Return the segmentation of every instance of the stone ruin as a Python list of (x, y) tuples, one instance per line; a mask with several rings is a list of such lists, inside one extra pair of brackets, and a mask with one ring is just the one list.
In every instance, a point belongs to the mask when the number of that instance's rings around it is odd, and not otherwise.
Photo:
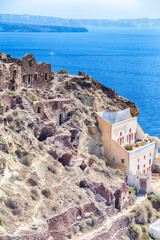
[(35, 57), (31, 54), (27, 54), (23, 57), (22, 61), (21, 59), (11, 58), (11, 56), (0, 53), (0, 90), (2, 91), (6, 89), (12, 90), (13, 91), (19, 88), (20, 87), (30, 88), (35, 89), (40, 88), (44, 90), (49, 90), (51, 85), (51, 64), (47, 64), (43, 62), (38, 64), (36, 61)]

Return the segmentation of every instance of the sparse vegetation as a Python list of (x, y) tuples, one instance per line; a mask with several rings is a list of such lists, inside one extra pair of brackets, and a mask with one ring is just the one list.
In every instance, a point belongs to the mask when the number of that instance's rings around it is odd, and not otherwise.
[(22, 211), (21, 212), (21, 208), (18, 202), (17, 201), (10, 198), (7, 198), (6, 202), (5, 200), (5, 204), (8, 208), (12, 209), (12, 214), (15, 215), (20, 215)]
[(57, 74), (64, 74), (69, 75), (69, 72), (67, 70), (63, 69), (61, 70), (59, 70)]
[(2, 226), (2, 228), (4, 224), (3, 223), (3, 218), (4, 217), (0, 216), (0, 226)]
[(138, 240), (142, 237), (142, 231), (140, 226), (135, 224), (130, 226), (129, 225), (128, 231), (129, 229), (130, 234), (133, 239)]
[(32, 178), (30, 178), (29, 177), (28, 182), (31, 186), (37, 186), (38, 184), (36, 180)]
[(15, 91), (7, 90), (4, 92), (9, 95), (16, 96), (16, 95)]
[(128, 145), (130, 144), (126, 145), (125, 144), (124, 148), (129, 151), (133, 150), (133, 145)]
[(30, 91), (27, 91), (26, 94), (27, 98), (28, 97), (33, 101), (37, 101), (37, 98), (35, 94)]
[(129, 216), (129, 221), (132, 222), (132, 219), (135, 219), (136, 224), (141, 224), (143, 225), (149, 223), (153, 220), (154, 214), (154, 210), (150, 202), (149, 201), (145, 201), (143, 204), (136, 206), (133, 210), (129, 215), (128, 218)]
[(52, 172), (54, 174), (58, 173), (57, 172), (57, 171), (54, 165), (52, 165), (48, 167), (48, 171)]
[(32, 200), (38, 201), (39, 197), (39, 194), (37, 189), (32, 189), (31, 192), (31, 196)]
[(8, 114), (7, 119), (8, 123), (10, 123), (14, 120), (14, 116), (12, 114)]
[(107, 167), (106, 166), (106, 164), (104, 160), (99, 158), (95, 155), (91, 155), (91, 157), (95, 163), (99, 165), (103, 168)]
[(47, 198), (51, 198), (51, 193), (50, 189), (44, 189), (43, 191), (42, 189), (42, 194)]
[(126, 236), (121, 236), (120, 240), (131, 240)]

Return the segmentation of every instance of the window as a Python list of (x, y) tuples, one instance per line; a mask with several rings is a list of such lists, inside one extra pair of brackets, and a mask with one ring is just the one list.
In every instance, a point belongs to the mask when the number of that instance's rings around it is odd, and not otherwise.
[(151, 158), (151, 154), (150, 152), (150, 156)]
[(41, 113), (41, 109), (42, 108), (38, 107), (38, 111), (36, 112)]
[(133, 132), (132, 134), (132, 141), (133, 139)]
[(141, 169), (140, 168), (139, 164), (138, 166), (137, 164), (137, 170)]
[(49, 74), (45, 73), (45, 80), (48, 80), (48, 75)]
[(139, 157), (138, 159), (138, 164), (139, 162)]
[(127, 134), (127, 143), (129, 140), (129, 136)]
[(146, 158), (144, 154), (144, 160)]
[(145, 163), (143, 167), (145, 168)]
[(28, 63), (30, 68), (32, 65), (32, 60), (28, 60), (30, 61)]
[(144, 169), (144, 175), (146, 171)]
[(149, 159), (149, 163), (151, 166), (151, 159)]
[(123, 165), (125, 160), (123, 158), (122, 160), (121, 158), (121, 162)]
[(16, 79), (17, 71), (15, 69), (13, 72), (13, 79)]
[(131, 132), (131, 127), (129, 130), (130, 134)]
[(136, 132), (135, 134), (135, 141), (136, 139)]
[(34, 74), (34, 81), (37, 81), (38, 77), (37, 79), (37, 74)]
[(122, 136), (122, 132), (120, 132), (120, 136)]
[(149, 168), (147, 168), (147, 171), (149, 171)]
[(25, 82), (26, 78), (26, 75), (23, 75), (23, 77), (22, 81)]
[(112, 161), (114, 162), (115, 160), (113, 157)]

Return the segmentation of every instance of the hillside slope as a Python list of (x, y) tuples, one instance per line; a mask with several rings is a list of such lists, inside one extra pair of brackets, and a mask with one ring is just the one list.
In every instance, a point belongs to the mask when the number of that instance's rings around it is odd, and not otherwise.
[(52, 239), (56, 240), (67, 239), (74, 235), (74, 237), (101, 225), (105, 219), (110, 217), (131, 204), (134, 200), (131, 192), (129, 192), (124, 180), (124, 176), (119, 170), (113, 169), (106, 165), (101, 152), (102, 145), (101, 134), (98, 128), (96, 116), (96, 112), (103, 111), (116, 111), (122, 109), (131, 108), (132, 116), (137, 116), (139, 111), (135, 104), (128, 100), (116, 94), (115, 91), (104, 86), (87, 75), (81, 73), (80, 76), (61, 75), (61, 74), (53, 76), (51, 91), (45, 92), (38, 90), (19, 89), (15, 92), (5, 91), (0, 93), (1, 103), (0, 107), (1, 111), (6, 102), (10, 103), (11, 108), (1, 116), (0, 121), (0, 194), (0, 239), (4, 240), (13, 239)]

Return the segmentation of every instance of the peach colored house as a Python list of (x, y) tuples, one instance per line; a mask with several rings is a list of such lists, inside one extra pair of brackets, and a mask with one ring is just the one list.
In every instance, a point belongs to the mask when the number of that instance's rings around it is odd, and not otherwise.
[[(120, 169), (126, 174), (127, 178), (127, 184), (136, 187), (137, 191), (143, 193), (147, 193), (151, 191), (152, 175), (152, 166), (156, 162), (160, 167), (160, 160), (158, 154), (158, 147), (160, 147), (160, 140), (157, 138), (151, 137), (143, 132), (137, 121), (137, 117), (132, 117), (130, 113), (130, 109), (126, 109), (119, 112), (101, 112), (97, 113), (99, 125), (99, 127), (102, 133), (102, 137), (104, 150), (104, 156), (106, 157), (108, 164), (112, 166)], [(127, 150), (126, 145), (132, 146), (133, 150)], [(141, 140), (141, 142), (137, 142), (137, 140)], [(158, 184), (160, 185), (160, 181)]]

